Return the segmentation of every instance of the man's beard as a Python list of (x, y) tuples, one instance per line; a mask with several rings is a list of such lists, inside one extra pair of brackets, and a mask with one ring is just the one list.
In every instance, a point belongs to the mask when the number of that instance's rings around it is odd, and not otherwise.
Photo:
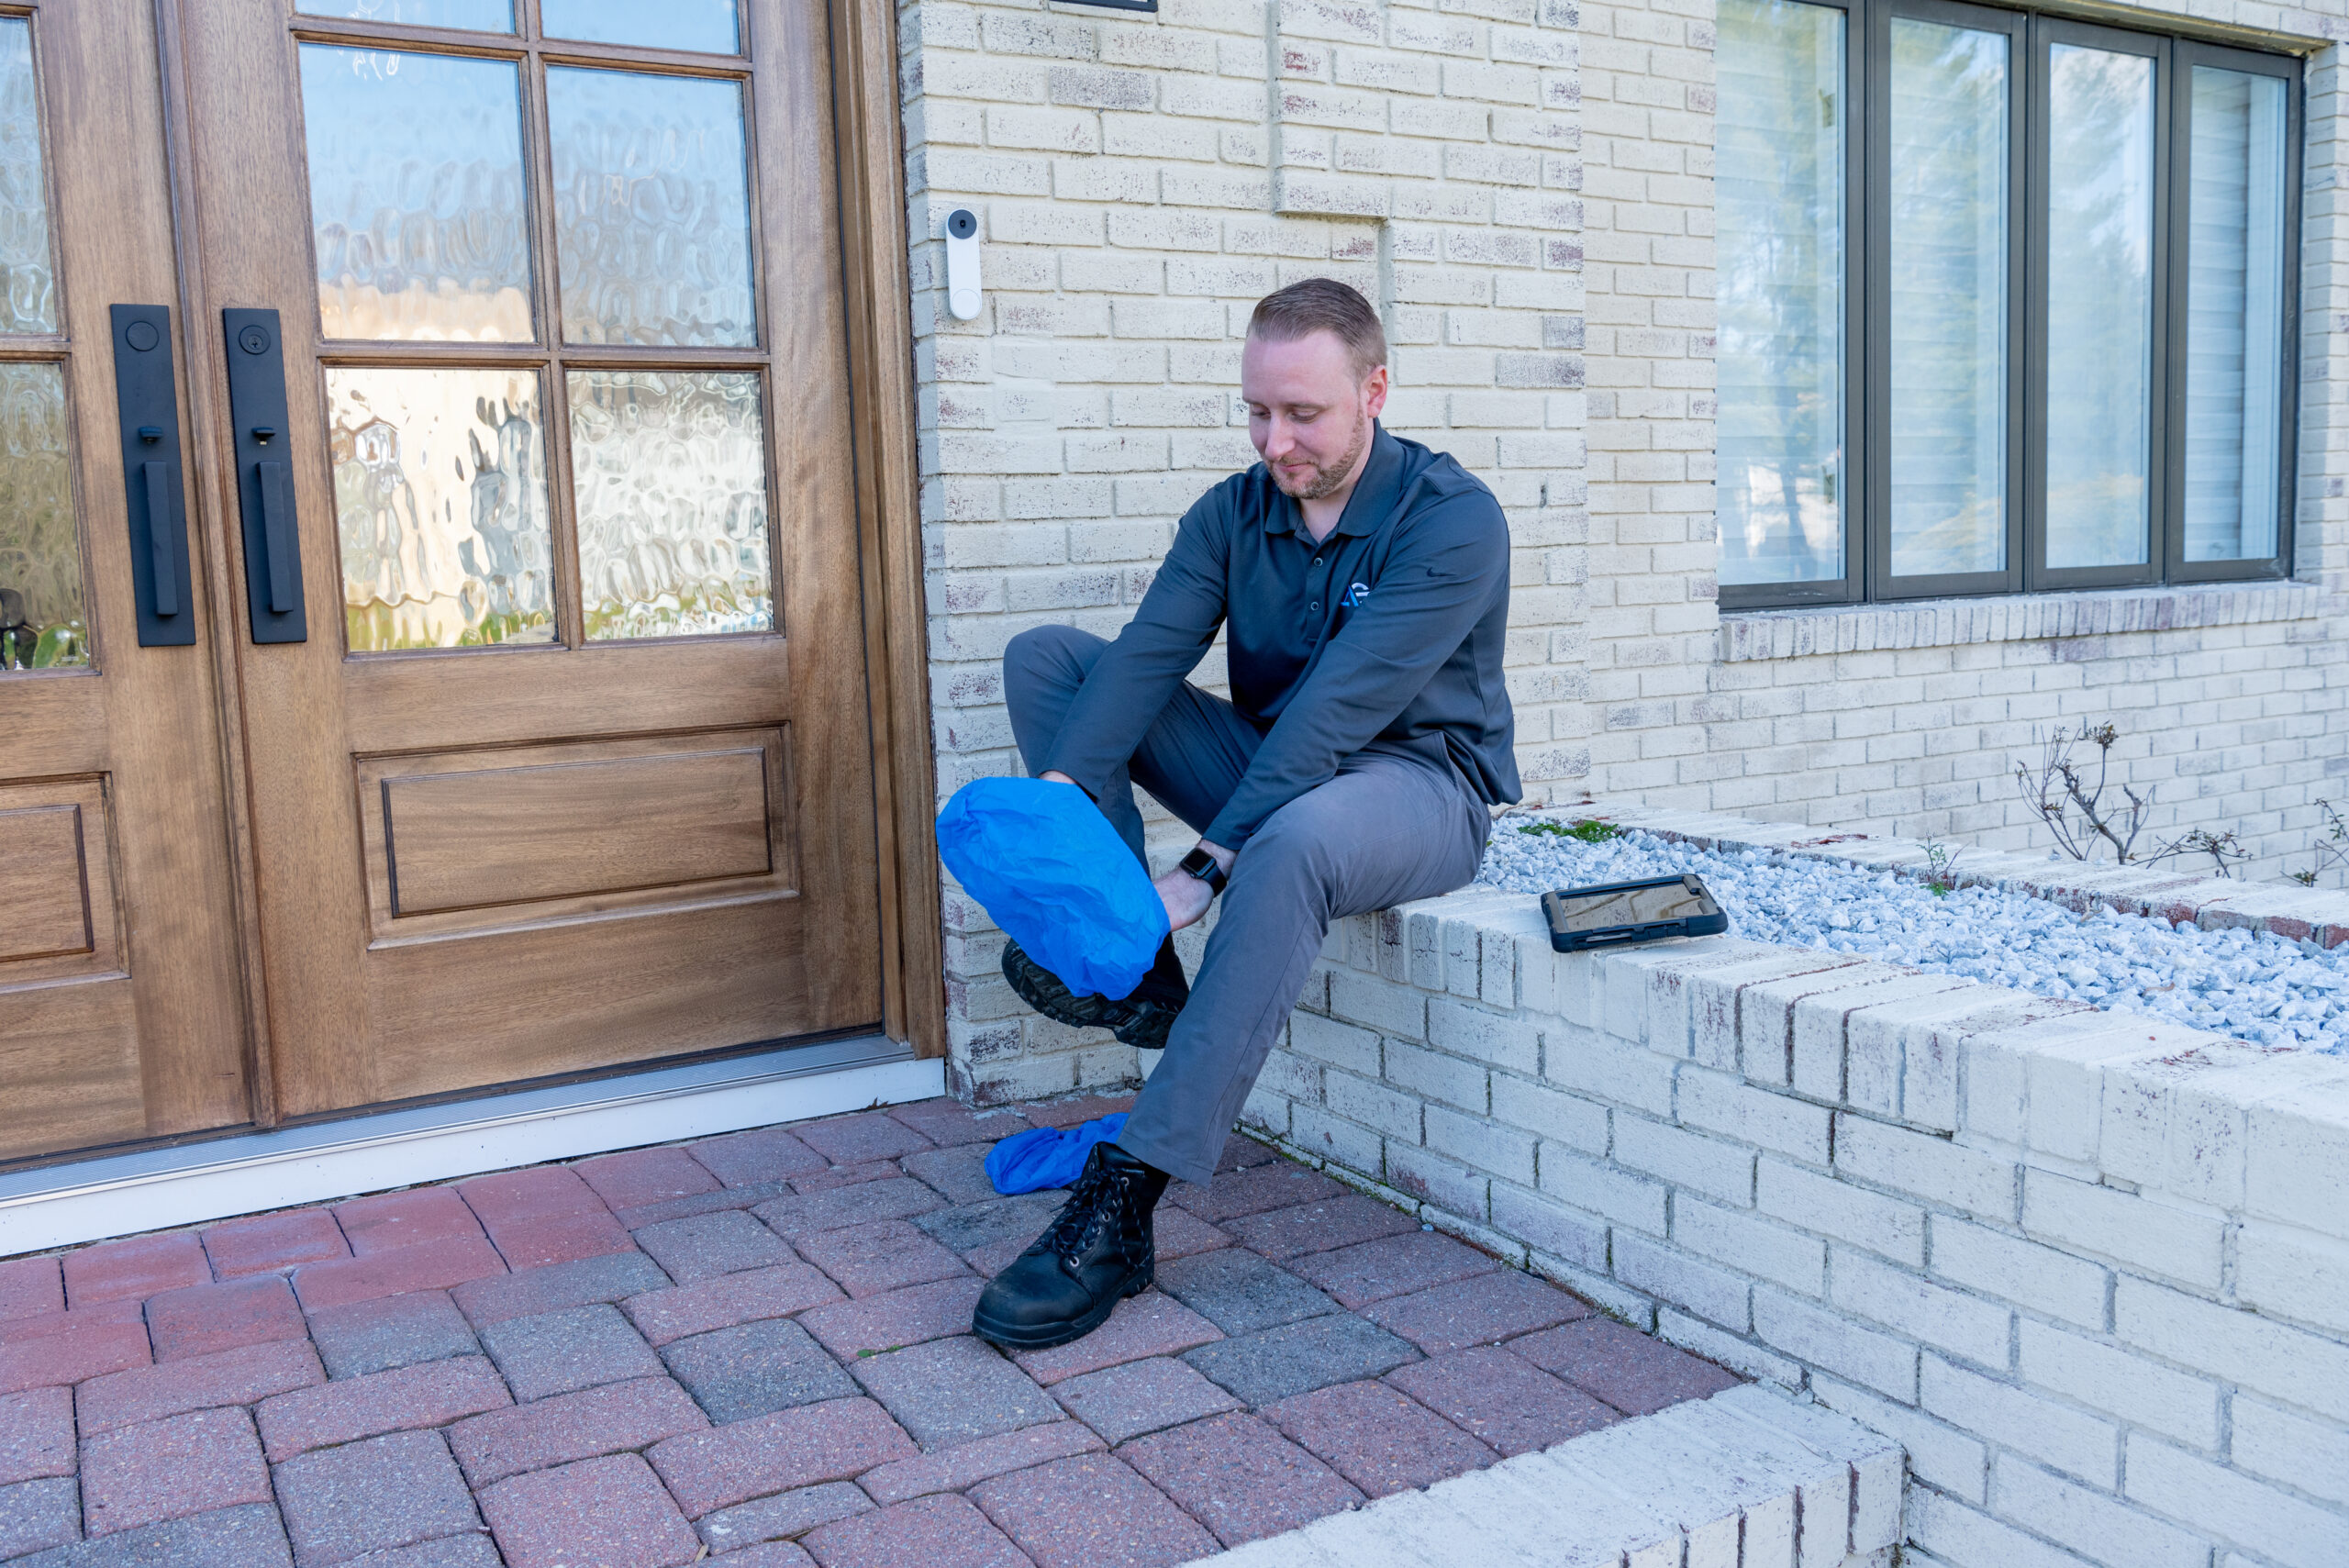
[(1312, 501), (1326, 497), (1340, 488), (1353, 473), (1368, 441), (1370, 422), (1367, 418), (1359, 418), (1351, 440), (1341, 457), (1335, 463), (1315, 467), (1312, 477), (1301, 486), (1293, 488), (1276, 465), (1267, 465), (1277, 489), (1297, 501)]

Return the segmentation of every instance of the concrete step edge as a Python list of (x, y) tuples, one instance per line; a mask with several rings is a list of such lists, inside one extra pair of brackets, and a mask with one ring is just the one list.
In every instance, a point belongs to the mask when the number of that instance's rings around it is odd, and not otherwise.
[(1200, 1561), (1216, 1568), (1882, 1568), (1899, 1536), (1905, 1454), (1894, 1440), (1840, 1415), (1760, 1385), (1749, 1385), (1622, 1422), (1425, 1488), (1402, 1493)]

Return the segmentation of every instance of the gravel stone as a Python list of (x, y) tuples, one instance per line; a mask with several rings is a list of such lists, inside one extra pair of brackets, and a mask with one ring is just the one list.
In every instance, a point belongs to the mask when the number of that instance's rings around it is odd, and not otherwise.
[(1496, 828), (1479, 874), (1478, 883), (1523, 894), (1695, 872), (1729, 916), (1731, 935), (1795, 946), (1818, 948), (1962, 976), (2033, 995), (2146, 1015), (2258, 1043), (2349, 1053), (2349, 946), (2330, 951), (2240, 929), (2214, 930), (2101, 908), (2083, 917), (2048, 900), (1974, 885), (1938, 897), (1920, 879), (1768, 851), (1708, 851), (1631, 829), (1598, 845), (1523, 829)]

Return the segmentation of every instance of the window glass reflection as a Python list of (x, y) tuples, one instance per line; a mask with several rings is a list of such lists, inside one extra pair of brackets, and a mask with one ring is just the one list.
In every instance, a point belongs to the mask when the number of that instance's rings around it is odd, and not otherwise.
[(1730, 584), (1841, 579), (1844, 575), (1842, 486), (1844, 266), (1843, 17), (1839, 11), (1781, 0), (1720, 0), (1716, 182), (1719, 230), (1719, 462), (1720, 582)]
[(2046, 564), (2053, 569), (2141, 564), (2147, 561), (2150, 537), (2150, 430), (2153, 335), (2154, 61), (2146, 57), (2058, 44), (2051, 47), (2046, 339)]
[(529, 371), (423, 368), (350, 368), (328, 370), (329, 439), (349, 649), (355, 653), (551, 641), (555, 634), (540, 380)]
[(295, 8), (298, 13), (359, 20), (508, 33), (514, 30), (511, 0), (299, 0)]
[(30, 22), (24, 17), (0, 17), (0, 333), (54, 333), (57, 329), (54, 265), (44, 174), (39, 105), (32, 57)]
[(91, 662), (84, 617), (83, 574), (73, 502), (67, 428), (66, 384), (61, 364), (0, 362), (0, 672), (83, 667)]
[(1890, 28), (1889, 396), (1890, 570), (1895, 576), (1996, 572), (2007, 565), (2007, 454), (2009, 60), (2007, 35), (1896, 17)]
[(742, 99), (738, 83), (560, 67), (547, 72), (563, 336), (573, 343), (748, 346), (754, 343), (751, 229)]
[(328, 339), (511, 342), (531, 341), (530, 256), (518, 69), (507, 61), (308, 44), (301, 50), (304, 106), (322, 328)]
[(542, 30), (550, 38), (732, 54), (740, 51), (735, 0), (667, 0), (657, 6), (640, 0), (542, 0)]
[(586, 635), (590, 640), (771, 630), (774, 627), (763, 415), (758, 376), (751, 373), (583, 372), (569, 375), (572, 455)]
[(2184, 558), (2188, 561), (2259, 559), (2276, 554), (2278, 541), (2286, 199), (2286, 83), (2274, 77), (2199, 66), (2192, 72), (2184, 516)]

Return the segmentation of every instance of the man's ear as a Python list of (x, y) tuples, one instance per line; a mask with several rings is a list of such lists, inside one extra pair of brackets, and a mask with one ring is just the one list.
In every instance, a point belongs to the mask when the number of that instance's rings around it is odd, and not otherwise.
[(1375, 367), (1363, 384), (1365, 410), (1370, 417), (1376, 417), (1382, 411), (1387, 397), (1389, 387), (1389, 375), (1387, 367), (1381, 365)]

